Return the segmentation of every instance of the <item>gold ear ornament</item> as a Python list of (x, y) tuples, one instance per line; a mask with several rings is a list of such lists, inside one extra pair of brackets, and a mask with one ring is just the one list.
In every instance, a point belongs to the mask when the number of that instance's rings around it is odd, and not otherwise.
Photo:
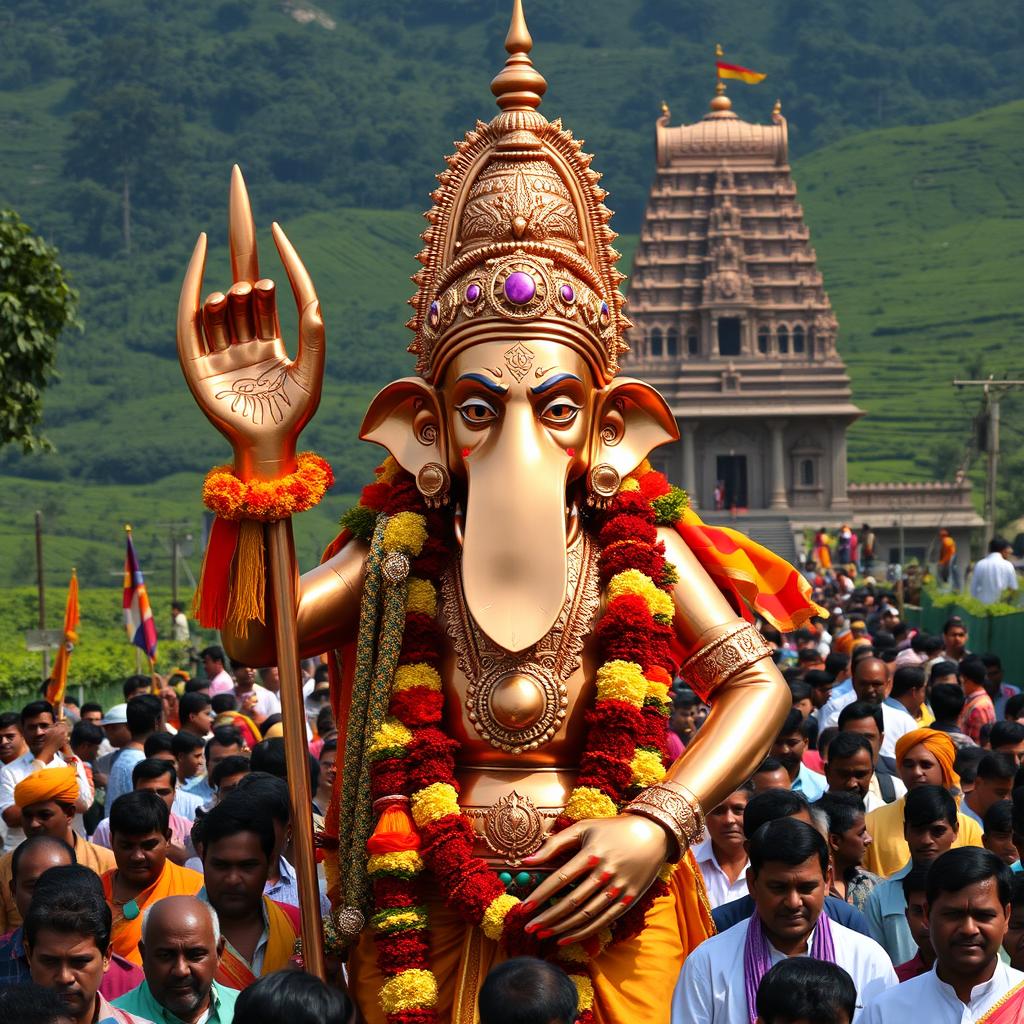
[(419, 492), (423, 497), (428, 508), (439, 508), (448, 504), (450, 492), (450, 475), (447, 469), (437, 462), (429, 462), (420, 468), (416, 476), (416, 485)]
[(611, 465), (607, 463), (600, 463), (592, 468), (588, 473), (587, 482), (588, 491), (587, 498), (587, 505), (599, 508), (606, 508), (618, 492), (621, 482), (621, 477), (618, 471)]

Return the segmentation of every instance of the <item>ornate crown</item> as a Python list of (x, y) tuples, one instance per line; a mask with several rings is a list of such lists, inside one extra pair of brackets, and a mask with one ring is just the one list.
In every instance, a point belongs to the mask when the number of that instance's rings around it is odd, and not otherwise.
[(510, 322), (530, 322), (533, 332), (573, 345), (590, 361), (597, 380), (605, 384), (617, 373), (620, 354), (628, 349), (621, 337), (630, 323), (621, 311), (626, 301), (617, 288), (624, 277), (614, 266), (620, 255), (611, 245), (617, 235), (608, 224), (613, 213), (602, 203), (608, 193), (598, 185), (601, 175), (590, 168), (592, 157), (559, 121), (549, 122), (536, 110), (548, 85), (528, 56), (532, 46), (520, 0), (516, 0), (505, 47), (510, 57), (490, 85), (501, 111), (490, 123), (478, 122), (447, 159), (448, 169), (437, 175), (440, 185), (431, 195), (434, 205), (424, 215), (431, 224), (421, 236), (426, 245), (416, 257), (424, 266), (412, 279), (420, 288), (410, 302), (416, 312), (407, 324), (417, 335), (409, 350), (417, 356), (417, 372), (434, 382), (452, 355), (473, 343), (507, 334)]

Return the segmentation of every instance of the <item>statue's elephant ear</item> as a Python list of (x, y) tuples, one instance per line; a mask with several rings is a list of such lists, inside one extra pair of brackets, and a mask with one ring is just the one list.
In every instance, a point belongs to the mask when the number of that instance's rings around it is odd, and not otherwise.
[(447, 465), (447, 459), (444, 426), (436, 390), (418, 377), (408, 377), (392, 382), (375, 396), (364, 418), (360, 431), (360, 438), (385, 447), (402, 468), (415, 476), (426, 463), (431, 462)]
[(602, 463), (611, 464), (623, 478), (639, 465), (655, 447), (678, 440), (680, 435), (676, 420), (665, 400), (653, 387), (642, 381), (630, 378), (618, 378), (602, 390), (593, 440), (591, 466)]

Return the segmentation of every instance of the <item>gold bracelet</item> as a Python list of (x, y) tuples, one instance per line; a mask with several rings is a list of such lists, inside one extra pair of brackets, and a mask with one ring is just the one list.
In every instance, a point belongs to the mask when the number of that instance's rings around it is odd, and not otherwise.
[(664, 783), (649, 787), (641, 792), (624, 808), (625, 812), (645, 817), (663, 826), (676, 841), (677, 848), (670, 861), (678, 861), (689, 847), (700, 841), (705, 835), (704, 815), (699, 802), (691, 792), (677, 783), (670, 785)]
[(735, 675), (770, 654), (771, 650), (757, 629), (749, 623), (741, 622), (732, 626), (704, 645), (683, 663), (680, 673), (698, 695), (706, 697)]

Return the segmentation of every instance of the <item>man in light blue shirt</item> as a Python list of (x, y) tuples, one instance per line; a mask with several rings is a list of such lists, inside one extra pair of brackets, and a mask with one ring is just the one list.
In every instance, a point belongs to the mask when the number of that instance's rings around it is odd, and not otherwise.
[(144, 911), (140, 948), (145, 981), (116, 1000), (114, 1006), (160, 1024), (232, 1024), (237, 993), (234, 989), (219, 985), (214, 980), (224, 943), (216, 913), (210, 905), (193, 896), (172, 896), (159, 901)]
[(803, 794), (809, 803), (814, 803), (828, 790), (828, 784), (825, 777), (807, 767), (801, 759), (808, 748), (808, 743), (804, 715), (794, 707), (789, 713), (769, 753), (783, 764), (789, 777), (792, 790)]
[(126, 718), (131, 737), (130, 742), (123, 748), (110, 773), (107, 786), (104, 816), (109, 817), (113, 802), (120, 796), (133, 790), (132, 772), (136, 764), (145, 758), (144, 748), (146, 740), (154, 733), (163, 729), (163, 707), (161, 701), (152, 694), (143, 694), (131, 698), (126, 705)]

